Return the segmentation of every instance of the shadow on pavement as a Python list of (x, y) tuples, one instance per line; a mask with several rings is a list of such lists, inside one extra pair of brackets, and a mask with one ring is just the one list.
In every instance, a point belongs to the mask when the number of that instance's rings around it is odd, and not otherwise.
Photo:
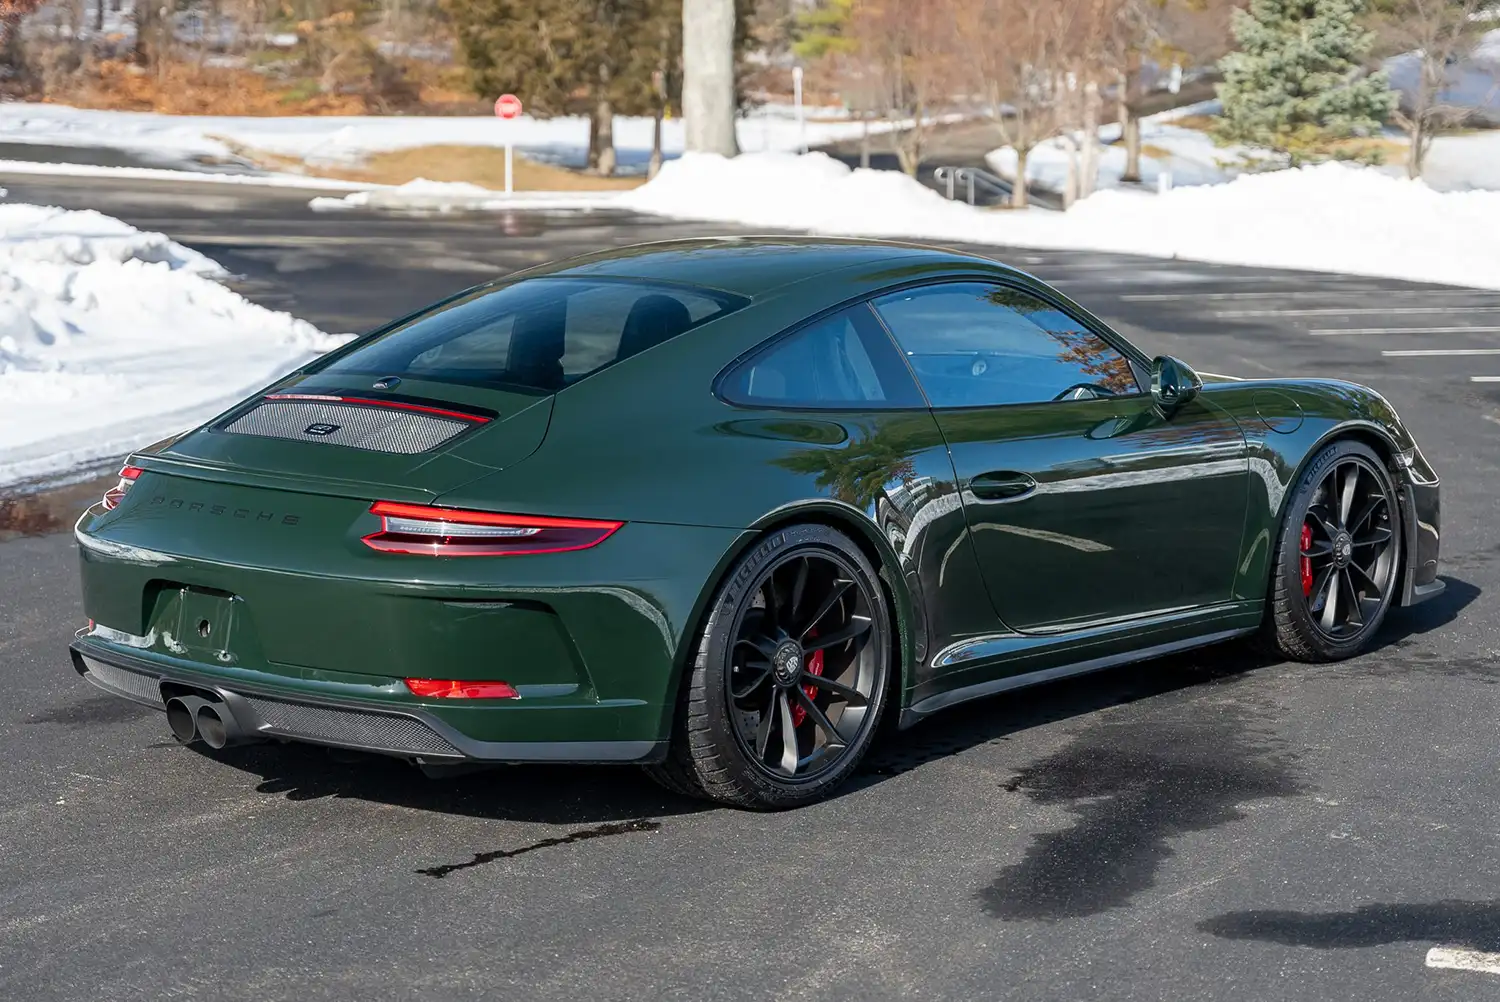
[(1500, 949), (1500, 900), (1448, 900), (1426, 903), (1376, 903), (1341, 912), (1307, 912), (1260, 910), (1231, 912), (1198, 922), (1197, 928), (1219, 938), (1262, 941), (1289, 946), (1322, 949), (1362, 948), (1399, 942), (1422, 941), (1493, 951)]
[[(1145, 802), (1135, 808), (1157, 821), (1140, 827), (1143, 859), (1159, 851), (1153, 847), (1174, 833), (1234, 820), (1232, 805), (1249, 799), (1294, 795), (1301, 789), (1253, 720), (1254, 708), (1225, 711), (1218, 692), (1256, 669), (1282, 663), (1241, 643), (1226, 643), (1070, 680), (1064, 680), (955, 708), (909, 731), (883, 736), (842, 794), (866, 788), (916, 768), (1029, 729), (1168, 694), (1183, 693), (1182, 711), (1169, 721), (1146, 716), (1111, 722), (1094, 737), (1098, 747), (1076, 742), (1052, 758), (1033, 764), (1005, 785), (1009, 792), (1024, 791), (1037, 802), (1112, 797), (1116, 813), (1129, 805), (1131, 784), (1150, 776), (1153, 789), (1178, 800), (1198, 800), (1174, 816)], [(617, 766), (505, 766), (435, 780), (399, 760), (296, 745), (268, 744), (201, 753), (263, 778), (258, 791), (298, 800), (344, 797), (467, 816), (564, 824), (592, 824), (699, 812), (715, 806), (681, 797), (659, 788), (637, 769)], [(1388, 618), (1375, 650), (1400, 646), (1451, 621), (1481, 593), (1475, 586), (1450, 578), (1444, 595), (1417, 609), (1399, 610)], [(1359, 672), (1421, 669), (1420, 651), (1396, 660), (1361, 657), (1340, 670)], [(1068, 845), (1088, 843), (1091, 821), (1086, 817), (1044, 856), (1069, 855)], [(1160, 758), (1160, 748), (1175, 747), (1171, 761)], [(1109, 826), (1119, 821), (1105, 816), (1097, 823)]]

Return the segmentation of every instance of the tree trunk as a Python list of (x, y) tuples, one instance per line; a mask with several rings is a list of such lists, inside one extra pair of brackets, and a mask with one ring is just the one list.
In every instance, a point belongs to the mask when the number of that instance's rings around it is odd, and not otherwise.
[(870, 148), (869, 125), (868, 115), (862, 113), (862, 129), (860, 147), (860, 167), (866, 169), (870, 167)]
[(1141, 182), (1141, 126), (1139, 116), (1132, 110), (1129, 100), (1129, 75), (1122, 73), (1120, 77), (1117, 117), (1121, 127), (1126, 160), (1121, 180), (1125, 182)]
[(96, 33), (102, 33), (104, 29), (105, 13), (107, 0), (96, 0), (95, 8), (94, 29)]
[(586, 169), (592, 171), (598, 167), (600, 156), (600, 120), (596, 110), (589, 113), (589, 136), (586, 160)]
[(682, 98), (687, 150), (733, 156), (739, 152), (735, 134), (734, 44), (736, 17), (735, 0), (683, 0), (683, 75)]
[(1425, 116), (1418, 114), (1414, 114), (1410, 122), (1407, 173), (1408, 178), (1415, 180), (1421, 177), (1426, 154), (1427, 130)]
[(598, 173), (603, 176), (613, 176), (616, 164), (616, 155), (613, 144), (613, 110), (610, 96), (611, 82), (611, 72), (608, 63), (601, 63), (599, 70), (599, 89), (595, 115), (598, 125), (598, 157), (596, 167)]
[(1027, 208), (1029, 204), (1029, 187), (1027, 177), (1027, 171), (1030, 149), (1024, 149), (1019, 146), (1015, 148), (1017, 160), (1011, 203), (1014, 208)]
[(663, 122), (663, 109), (659, 104), (654, 113), (652, 150), (648, 164), (647, 175), (648, 180), (656, 177), (660, 170), (663, 161), (662, 148)]
[(1099, 162), (1099, 149), (1098, 130), (1102, 100), (1097, 83), (1090, 81), (1085, 87), (1083, 98), (1083, 123), (1081, 169), (1078, 187), (1078, 198), (1087, 198), (1096, 190)]

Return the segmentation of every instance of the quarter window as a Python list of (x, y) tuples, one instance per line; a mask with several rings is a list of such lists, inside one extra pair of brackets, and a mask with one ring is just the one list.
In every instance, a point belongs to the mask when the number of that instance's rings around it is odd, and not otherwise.
[(862, 304), (824, 318), (778, 341), (732, 370), (720, 385), (720, 393), (728, 402), (740, 405), (803, 409), (879, 409), (923, 406), (920, 397), (887, 335), (882, 331), (867, 306)]
[(1076, 319), (1029, 293), (1006, 286), (973, 282), (920, 287), (884, 296), (874, 301), (934, 407), (959, 408), (1114, 396), (1141, 392), (1127, 357)]

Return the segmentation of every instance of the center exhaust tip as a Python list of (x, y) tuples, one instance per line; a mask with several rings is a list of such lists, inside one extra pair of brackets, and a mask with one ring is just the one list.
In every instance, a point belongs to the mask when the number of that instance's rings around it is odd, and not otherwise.
[(195, 707), (190, 707), (184, 697), (173, 697), (166, 702), (166, 715), (169, 728), (174, 738), (182, 744), (191, 744), (198, 736)]

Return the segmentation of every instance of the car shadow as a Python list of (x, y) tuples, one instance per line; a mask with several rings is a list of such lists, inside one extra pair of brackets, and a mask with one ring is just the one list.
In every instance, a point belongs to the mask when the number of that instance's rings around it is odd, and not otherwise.
[[(566, 825), (631, 821), (715, 810), (715, 805), (683, 797), (657, 786), (639, 769), (616, 766), (522, 765), (494, 767), (434, 779), (402, 761), (380, 756), (338, 752), (305, 745), (263, 744), (211, 751), (198, 744), (192, 748), (227, 765), (261, 777), (257, 791), (294, 800), (350, 798), (445, 814)], [(1025, 730), (1193, 687), (1228, 684), (1258, 669), (1283, 663), (1242, 643), (1232, 641), (1070, 680), (1061, 680), (956, 707), (907, 731), (883, 735), (840, 796), (870, 787), (911, 770)], [(1417, 639), (1452, 621), (1482, 593), (1475, 585), (1448, 577), (1445, 593), (1417, 608), (1392, 610), (1369, 653), (1336, 669), (1347, 673), (1490, 668), (1443, 657), (1425, 658)], [(1330, 666), (1306, 666), (1312, 672)], [(1383, 656), (1400, 650), (1401, 658)]]

